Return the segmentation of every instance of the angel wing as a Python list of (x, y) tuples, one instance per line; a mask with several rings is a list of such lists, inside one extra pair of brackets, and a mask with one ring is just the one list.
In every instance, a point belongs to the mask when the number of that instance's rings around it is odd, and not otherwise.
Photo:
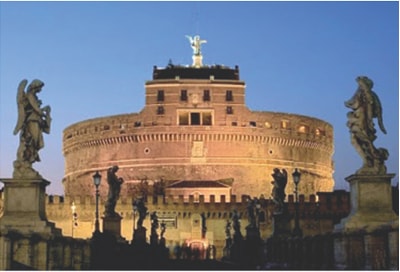
[(373, 99), (373, 117), (378, 119), (378, 124), (382, 132), (385, 134), (387, 133), (383, 123), (382, 110), (382, 106), (380, 101), (376, 93), (371, 90), (372, 95)]
[(25, 108), (26, 100), (26, 96), (24, 91), (28, 81), (25, 79), (21, 81), (18, 87), (17, 96), (18, 116), (17, 123), (13, 132), (14, 135), (16, 135), (21, 129), (24, 123), (25, 117), (26, 117)]
[(189, 40), (192, 45), (193, 41), (193, 38), (191, 36), (187, 35), (184, 36), (188, 39), (189, 39)]

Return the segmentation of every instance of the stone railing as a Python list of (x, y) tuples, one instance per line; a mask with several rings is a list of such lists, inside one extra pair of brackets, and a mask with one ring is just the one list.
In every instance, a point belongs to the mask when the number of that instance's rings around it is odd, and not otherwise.
[(38, 233), (23, 234), (15, 230), (11, 230), (6, 233), (0, 234), (0, 244), (1, 248), (0, 261), (0, 270), (84, 270), (90, 268), (90, 256), (91, 252), (89, 240), (78, 239), (74, 239), (70, 237), (42, 235)]
[(324, 270), (399, 270), (399, 242), (398, 229), (387, 228), (383, 228), (369, 233), (360, 231), (348, 233), (330, 233), (323, 235), (309, 236), (301, 238), (297, 237), (281, 238), (276, 238), (272, 237), (266, 240), (263, 245), (263, 260), (262, 269), (269, 269)]

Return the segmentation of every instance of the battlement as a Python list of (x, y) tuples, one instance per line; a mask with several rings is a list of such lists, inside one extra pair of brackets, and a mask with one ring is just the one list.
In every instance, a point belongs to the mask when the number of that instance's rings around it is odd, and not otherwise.
[(235, 65), (235, 69), (230, 68), (222, 65), (218, 65), (197, 67), (188, 67), (177, 65), (173, 65), (171, 64), (164, 68), (160, 68), (156, 66), (153, 67), (153, 80), (168, 79), (192, 79), (229, 80), (239, 80), (239, 67)]

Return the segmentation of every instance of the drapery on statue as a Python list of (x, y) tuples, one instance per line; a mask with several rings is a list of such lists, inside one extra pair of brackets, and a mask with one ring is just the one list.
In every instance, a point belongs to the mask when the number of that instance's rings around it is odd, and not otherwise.
[(278, 168), (274, 168), (272, 176), (275, 180), (271, 182), (273, 185), (272, 195), (275, 205), (275, 209), (274, 214), (282, 214), (284, 211), (284, 201), (286, 196), (285, 192), (285, 188), (287, 183), (287, 171), (284, 169), (282, 169), (282, 173)]
[(156, 236), (158, 235), (157, 232), (158, 227), (159, 229), (159, 224), (158, 217), (156, 211), (155, 211), (150, 214), (151, 226), (151, 234), (152, 236)]
[(50, 114), (51, 109), (48, 105), (41, 108), (42, 101), (38, 99), (37, 94), (42, 90), (44, 83), (37, 79), (34, 80), (28, 85), (26, 94), (24, 90), (28, 82), (25, 78), (19, 83), (17, 94), (18, 118), (16, 126), (13, 132), (15, 136), (20, 131), (20, 141), (17, 153), (17, 158), (14, 162), (14, 167), (13, 178), (42, 178), (39, 173), (32, 168), (32, 163), (40, 161), (40, 159), (38, 151), (44, 147), (43, 132), (49, 134), (50, 132), (51, 119)]
[(119, 167), (117, 166), (113, 166), (108, 169), (107, 174), (107, 181), (109, 186), (108, 197), (108, 198), (105, 204), (105, 216), (108, 217), (115, 217), (119, 215), (115, 212), (115, 207), (120, 194), (121, 186), (123, 184), (124, 180), (116, 175), (116, 173), (119, 169)]
[(247, 205), (248, 219), (249, 223), (248, 227), (256, 228), (256, 219), (254, 211), (255, 207), (255, 203), (256, 199), (253, 199), (249, 196), (247, 196)]
[(165, 222), (161, 222), (160, 227), (160, 231), (161, 229), (160, 234), (160, 238), (162, 239), (164, 238), (164, 234), (166, 230), (166, 224)]
[(235, 208), (233, 211), (232, 219), (234, 234), (233, 232), (233, 237), (235, 241), (242, 239), (242, 237), (243, 237), (241, 233), (240, 220), (238, 211)]
[(201, 54), (201, 44), (207, 42), (206, 40), (202, 40), (201, 41), (200, 36), (197, 35), (193, 37), (186, 35), (186, 38), (188, 38), (191, 46), (193, 50), (193, 55), (198, 56), (202, 55)]
[(355, 93), (351, 99), (345, 102), (345, 106), (353, 110), (347, 113), (347, 125), (351, 134), (351, 142), (352, 144), (363, 159), (363, 166), (355, 173), (360, 174), (386, 174), (386, 169), (385, 162), (389, 156), (388, 150), (384, 148), (376, 148), (373, 143), (377, 137), (373, 119), (377, 117), (378, 125), (382, 132), (386, 135), (386, 131), (383, 124), (382, 111), (382, 107), (379, 99), (376, 93), (372, 91), (373, 85), (373, 81), (367, 77), (363, 76), (358, 76), (356, 79), (359, 85)]
[(203, 211), (203, 213), (201, 213), (202, 227), (201, 231), (202, 233), (202, 238), (205, 238), (206, 236), (207, 229), (206, 222), (206, 215)]
[(226, 222), (225, 229), (226, 239), (230, 239), (231, 237), (231, 223), (229, 219), (228, 218)]
[(136, 208), (139, 214), (139, 217), (137, 223), (137, 229), (139, 229), (143, 228), (143, 224), (144, 220), (148, 213), (147, 211), (147, 207), (145, 206), (143, 198), (138, 198), (140, 199), (135, 200), (133, 204)]

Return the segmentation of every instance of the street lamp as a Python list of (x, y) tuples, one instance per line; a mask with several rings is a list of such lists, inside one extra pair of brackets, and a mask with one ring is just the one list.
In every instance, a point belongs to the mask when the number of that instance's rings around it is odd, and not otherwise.
[(96, 216), (95, 225), (95, 232), (93, 233), (97, 234), (100, 233), (99, 226), (99, 213), (98, 209), (99, 203), (99, 186), (101, 182), (101, 176), (97, 170), (96, 172), (93, 176), (93, 181), (96, 188), (96, 209), (95, 218)]
[(295, 226), (293, 231), (293, 235), (299, 237), (303, 236), (302, 235), (302, 231), (299, 224), (299, 208), (298, 189), (298, 185), (300, 181), (301, 175), (301, 174), (296, 167), (295, 170), (292, 174), (293, 180), (293, 181), (295, 185), (295, 192), (294, 190), (295, 196)]

